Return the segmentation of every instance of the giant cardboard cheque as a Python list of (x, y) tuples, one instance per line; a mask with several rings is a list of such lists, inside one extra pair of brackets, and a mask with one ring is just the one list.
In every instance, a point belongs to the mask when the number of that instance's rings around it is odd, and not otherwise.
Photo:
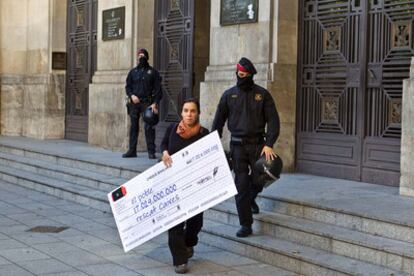
[(108, 197), (120, 236), (125, 253), (167, 230), (201, 212), (233, 196), (237, 193), (233, 178), (224, 153), (219, 136), (216, 131), (172, 155), (173, 165), (167, 168), (161, 161), (108, 194)]

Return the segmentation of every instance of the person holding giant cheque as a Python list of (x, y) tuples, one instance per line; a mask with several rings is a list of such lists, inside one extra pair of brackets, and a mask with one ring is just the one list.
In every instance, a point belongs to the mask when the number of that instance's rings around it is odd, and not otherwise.
[[(161, 143), (162, 157), (163, 163), (168, 167), (173, 166), (171, 155), (188, 146), (203, 137), (209, 134), (208, 130), (200, 125), (199, 121), (200, 109), (200, 105), (198, 99), (191, 98), (184, 101), (181, 112), (182, 120), (178, 123), (174, 123), (169, 126)], [(198, 235), (202, 227), (203, 221), (203, 213), (200, 213), (184, 222), (179, 224), (168, 231), (168, 243), (171, 252), (176, 273), (183, 274), (188, 271), (188, 259), (192, 257), (194, 252), (193, 248), (198, 242)]]

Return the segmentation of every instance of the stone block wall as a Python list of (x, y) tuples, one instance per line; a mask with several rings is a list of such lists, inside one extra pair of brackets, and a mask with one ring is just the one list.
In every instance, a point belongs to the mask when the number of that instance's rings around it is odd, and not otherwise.
[(52, 0), (24, 0), (20, 1), (8, 0), (1, 0), (0, 5), (0, 106), (1, 107), (0, 131), (1, 135), (22, 136), (44, 139), (64, 137), (65, 93), (65, 71), (52, 71), (51, 66), (51, 51), (65, 51), (66, 47), (66, 1)]
[(405, 80), (404, 79), (403, 88), (402, 111), (402, 127), (401, 150), (401, 167), (400, 190), (400, 195), (414, 196), (414, 172), (413, 168), (414, 160), (414, 91), (414, 56), (411, 63), (410, 78)]
[(273, 70), (269, 73), (273, 75), (273, 81), (268, 83), (267, 87), (274, 98), (280, 119), (280, 134), (275, 147), (275, 151), (282, 156), (284, 164), (284, 171), (293, 171), (295, 167), (296, 127), (296, 71), (297, 69), (296, 64), (290, 64), (274, 63), (272, 67)]
[(2, 74), (0, 81), (0, 89), (1, 93), (0, 97), (1, 101), (1, 118), (0, 129), (2, 135), (13, 136), (18, 136), (22, 135), (23, 123), (22, 125), (23, 119), (22, 121), (23, 116), (22, 112), (23, 102), (24, 86), (23, 81), (23, 77), (18, 75), (6, 75)]
[[(259, 1), (258, 22), (254, 23), (226, 26), (220, 26), (220, 0), (211, 0), (210, 57), (210, 63), (205, 74), (205, 81), (200, 85), (201, 123), (210, 129), (221, 94), (236, 83), (235, 66), (239, 59), (244, 56), (252, 60), (258, 72), (254, 79), (256, 83), (268, 89), (275, 101), (281, 121), (281, 131), (278, 141), (275, 146), (276, 153), (280, 154), (284, 162), (284, 171), (290, 171), (294, 170), (295, 153), (296, 117), (296, 75), (298, 27), (298, 1), (285, 0), (275, 1), (265, 0)], [(224, 148), (228, 147), (229, 133), (225, 131), (223, 141)]]
[[(148, 0), (141, 1), (129, 0), (114, 0), (112, 1), (100, 1), (98, 7), (98, 30), (102, 30), (102, 11), (105, 10), (125, 6), (125, 38), (120, 40), (103, 41), (101, 31), (98, 37), (97, 70), (89, 87), (88, 143), (97, 146), (115, 150), (126, 150), (128, 146), (129, 117), (127, 114), (125, 104), (125, 82), (128, 71), (136, 65), (136, 51), (139, 47), (148, 49), (150, 56), (150, 64), (152, 64), (153, 52), (154, 1)], [(138, 144), (138, 151), (142, 151), (146, 150), (143, 126), (141, 122)]]
[(89, 87), (89, 127), (88, 142), (91, 144), (115, 150), (122, 150), (128, 147), (128, 117), (126, 112), (125, 101), (125, 92), (124, 87), (125, 77), (128, 71), (97, 71), (94, 76), (93, 82)]
[(1, 122), (0, 127), (2, 135), (13, 136), (22, 136), (43, 139), (55, 139), (64, 137), (65, 96), (65, 76), (61, 74), (29, 75), (12, 75), (2, 74), (0, 79), (1, 83)]

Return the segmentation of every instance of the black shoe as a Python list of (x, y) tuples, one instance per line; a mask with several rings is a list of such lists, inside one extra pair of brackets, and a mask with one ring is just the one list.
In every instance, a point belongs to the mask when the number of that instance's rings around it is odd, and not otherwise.
[(184, 264), (180, 264), (182, 265), (175, 266), (175, 272), (178, 274), (184, 274), (188, 272), (188, 268), (186, 263)]
[(151, 159), (156, 159), (156, 157), (155, 153), (148, 153), (148, 158)]
[(193, 247), (187, 247), (187, 257), (188, 259), (192, 258), (194, 254), (194, 250)]
[(130, 151), (126, 152), (126, 153), (122, 155), (122, 158), (133, 158), (137, 157), (137, 156), (136, 152), (132, 151)]
[(252, 228), (250, 227), (245, 226), (241, 226), (241, 227), (236, 234), (237, 237), (242, 237), (240, 238), (246, 237), (252, 234)]
[(256, 200), (252, 200), (251, 204), (251, 208), (252, 214), (259, 214), (260, 210), (259, 207), (255, 201)]

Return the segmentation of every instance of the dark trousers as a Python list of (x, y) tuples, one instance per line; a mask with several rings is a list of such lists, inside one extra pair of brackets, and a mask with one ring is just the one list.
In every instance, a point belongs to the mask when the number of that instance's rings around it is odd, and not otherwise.
[(187, 248), (194, 246), (198, 243), (198, 235), (202, 227), (203, 223), (203, 213), (201, 213), (184, 222), (179, 224), (168, 231), (168, 242), (169, 246), (173, 259), (173, 265), (176, 266), (187, 263), (188, 261), (188, 255)]
[(257, 185), (253, 182), (257, 177), (257, 172), (253, 169), (255, 163), (258, 159), (263, 148), (263, 144), (254, 144), (240, 145), (232, 144), (231, 147), (232, 160), (233, 164), (233, 169), (235, 173), (235, 182), (238, 193), (235, 197), (237, 210), (239, 218), (240, 225), (248, 227), (251, 227), (253, 220), (251, 208), (251, 203), (263, 189), (261, 185)]
[[(139, 121), (141, 113), (149, 106), (146, 104), (138, 103), (140, 104), (129, 104), (129, 115), (131, 120), (129, 140), (129, 151), (136, 152), (137, 148), (138, 137), (139, 129)], [(155, 128), (147, 123), (144, 123), (145, 136), (147, 147), (148, 153), (155, 153)]]
[(259, 185), (255, 184), (253, 178), (252, 174), (250, 174), (251, 191), (250, 195), (251, 199), (251, 201), (254, 201), (259, 193), (263, 191), (263, 185)]

